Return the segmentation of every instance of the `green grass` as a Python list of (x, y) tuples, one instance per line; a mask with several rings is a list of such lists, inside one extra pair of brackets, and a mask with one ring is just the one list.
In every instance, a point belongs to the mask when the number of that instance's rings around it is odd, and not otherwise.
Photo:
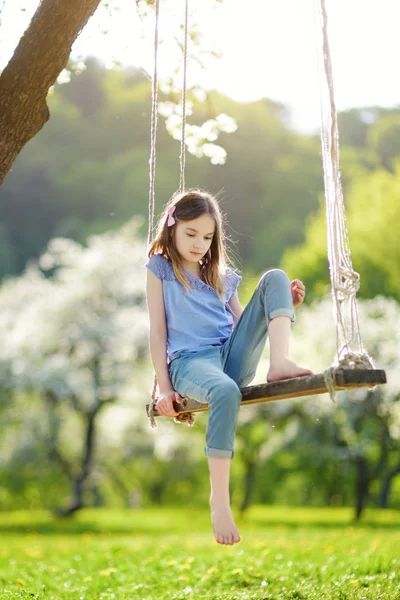
[(0, 513), (0, 599), (47, 599), (89, 600), (96, 599), (138, 600), (201, 599), (225, 600), (248, 599), (267, 600), (400, 599), (400, 513), (393, 511), (368, 511), (360, 524), (351, 524), (352, 512), (348, 509), (300, 509), (289, 507), (253, 507), (243, 522), (237, 521), (243, 541), (233, 547), (224, 547), (216, 544), (212, 537), (207, 511), (185, 508), (128, 511), (85, 510), (68, 520), (55, 520), (46, 512), (26, 512)]

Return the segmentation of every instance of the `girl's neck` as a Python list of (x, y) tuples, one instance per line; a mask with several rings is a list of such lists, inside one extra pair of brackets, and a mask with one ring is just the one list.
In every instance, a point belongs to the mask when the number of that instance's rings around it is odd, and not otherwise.
[(201, 267), (200, 263), (186, 263), (188, 264), (183, 264), (183, 268), (187, 271), (194, 275), (198, 277), (201, 277)]
[(185, 269), (185, 270), (198, 277), (201, 278), (201, 272), (200, 268), (195, 269), (193, 268), (187, 269), (189, 268), (184, 267)]

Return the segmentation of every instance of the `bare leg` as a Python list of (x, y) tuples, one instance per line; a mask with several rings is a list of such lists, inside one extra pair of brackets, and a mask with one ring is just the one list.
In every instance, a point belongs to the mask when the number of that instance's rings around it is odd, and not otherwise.
[(267, 381), (269, 382), (298, 377), (314, 374), (311, 370), (299, 367), (293, 362), (288, 359), (289, 341), (291, 322), (290, 318), (285, 316), (281, 316), (273, 319), (269, 322), (268, 329), (268, 333), (270, 348), (270, 366), (267, 377)]
[(222, 458), (208, 457), (209, 465), (211, 490), (210, 503), (212, 521), (215, 538), (218, 543), (223, 544), (231, 545), (240, 541), (240, 536), (233, 519), (232, 513), (230, 507), (229, 484), (231, 458)]

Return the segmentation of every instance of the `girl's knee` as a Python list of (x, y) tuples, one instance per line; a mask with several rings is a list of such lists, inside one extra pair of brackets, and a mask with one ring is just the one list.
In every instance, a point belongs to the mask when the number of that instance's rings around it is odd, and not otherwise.
[(209, 397), (209, 402), (214, 402), (219, 400), (224, 401), (229, 401), (229, 403), (234, 403), (240, 405), (241, 400), (242, 396), (241, 392), (238, 386), (234, 380), (227, 376), (226, 376), (214, 384), (210, 390), (208, 395)]
[(286, 283), (284, 284), (291, 283), (287, 275), (283, 270), (279, 269), (272, 269), (265, 272), (260, 279), (259, 283), (267, 285), (273, 283)]

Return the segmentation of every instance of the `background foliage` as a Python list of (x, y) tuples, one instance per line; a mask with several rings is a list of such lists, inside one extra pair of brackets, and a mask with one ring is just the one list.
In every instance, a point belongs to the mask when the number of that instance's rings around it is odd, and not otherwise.
[[(206, 464), (202, 455), (206, 418), (201, 416), (194, 431), (166, 422), (152, 436), (143, 413), (152, 377), (147, 349), (143, 267), (147, 221), (150, 83), (139, 70), (107, 70), (92, 58), (83, 72), (73, 72), (69, 84), (57, 85), (50, 100), (52, 118), (40, 134), (24, 149), (0, 191), (0, 273), (3, 279), (0, 296), (3, 349), (0, 355), (1, 386), (0, 421), (4, 433), (0, 450), (0, 508), (55, 507), (71, 510), (85, 504), (123, 507), (177, 502), (208, 503)], [(360, 298), (376, 299), (360, 304), (369, 351), (393, 381), (383, 392), (343, 395), (336, 407), (327, 398), (280, 403), (242, 411), (237, 440), (238, 452), (232, 479), (232, 500), (243, 512), (251, 502), (322, 505), (354, 505), (360, 512), (367, 504), (400, 507), (399, 467), (398, 364), (399, 282), (398, 135), (400, 111), (372, 108), (354, 109), (339, 115), (342, 173), (353, 262), (362, 279)], [(329, 288), (319, 138), (290, 131), (285, 106), (267, 99), (245, 105), (211, 92), (206, 103), (195, 102), (192, 122), (200, 124), (222, 112), (234, 118), (239, 128), (233, 135), (221, 133), (220, 142), (229, 157), (224, 165), (212, 166), (209, 161), (187, 156), (187, 183), (219, 194), (222, 208), (226, 213), (231, 256), (244, 277), (240, 293), (243, 304), (249, 299), (259, 275), (269, 267), (283, 266), (291, 277), (301, 277), (308, 287), (310, 308), (303, 308), (294, 336), (293, 352), (303, 364), (321, 369), (330, 364), (335, 350), (327, 339), (334, 340), (329, 301), (319, 302)], [(179, 179), (179, 146), (159, 123), (156, 192), (158, 211), (175, 190)], [(262, 380), (266, 362), (261, 363), (258, 377)], [(175, 100), (172, 92), (162, 99)]]

